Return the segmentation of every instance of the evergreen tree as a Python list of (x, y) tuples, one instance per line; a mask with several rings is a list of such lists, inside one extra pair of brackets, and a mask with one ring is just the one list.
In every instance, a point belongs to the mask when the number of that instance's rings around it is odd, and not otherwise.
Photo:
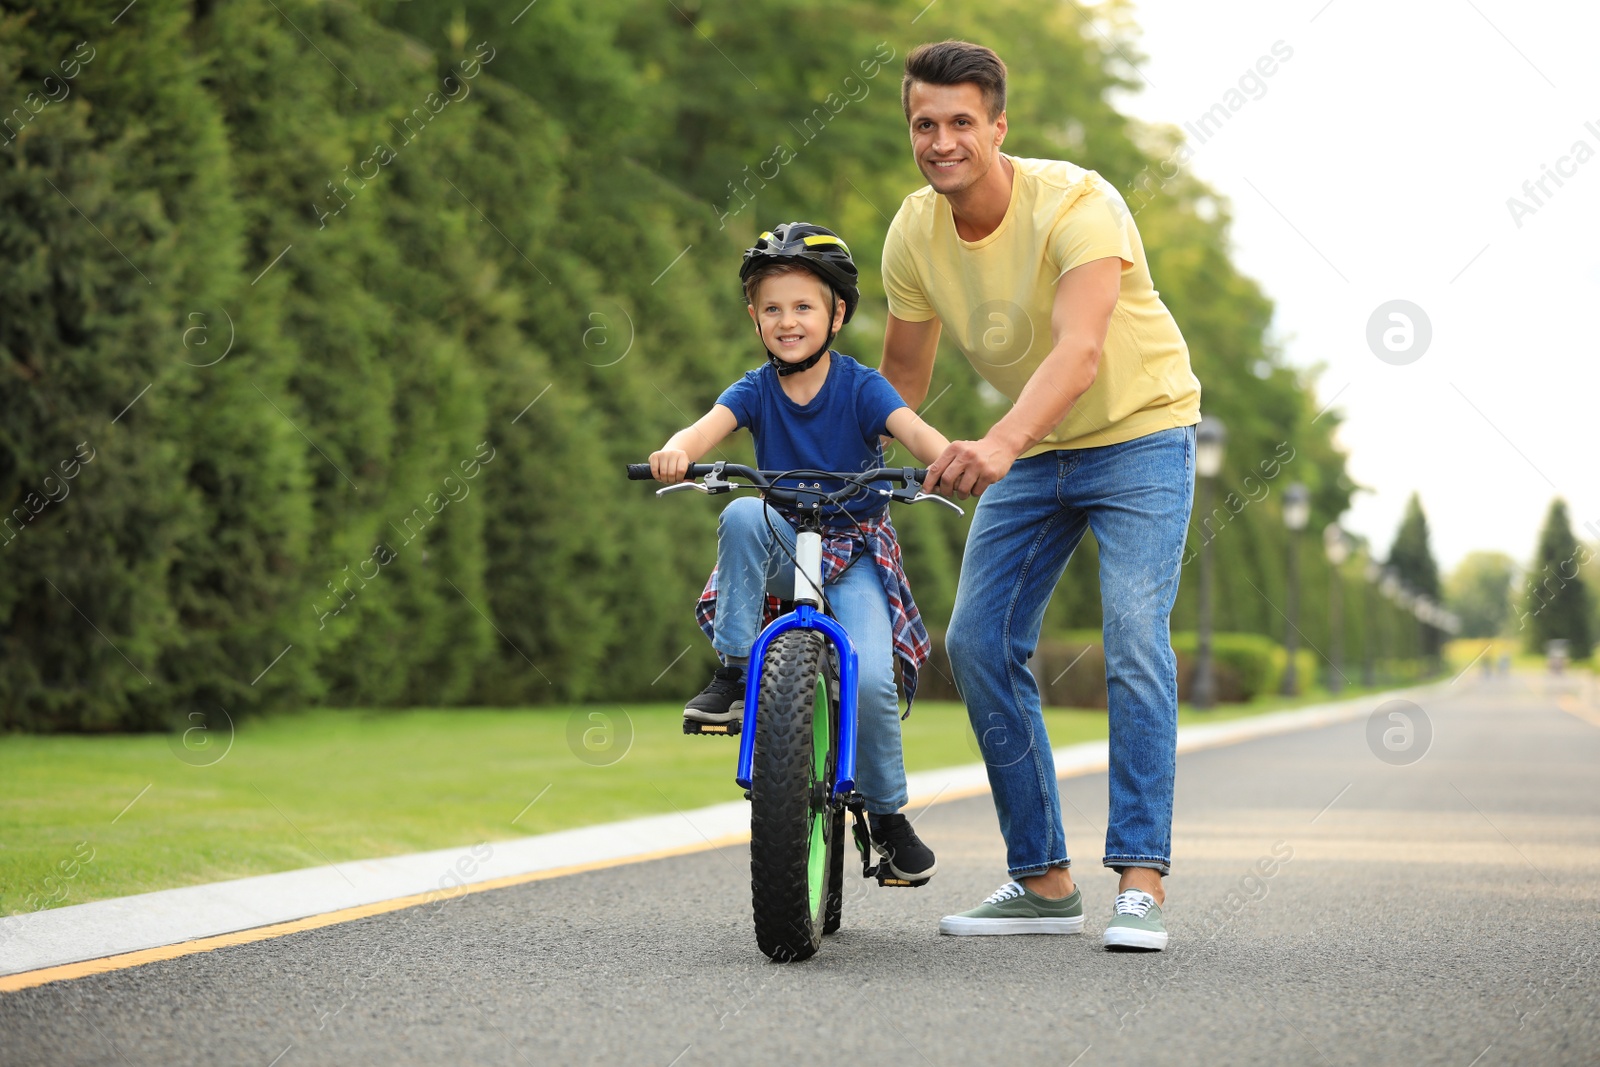
[(1413, 493), (1409, 499), (1400, 525), (1390, 549), (1387, 564), (1412, 591), (1435, 599), (1439, 596), (1440, 584), (1437, 565), (1432, 555), (1427, 518), (1422, 508), (1419, 494)]
[[(1431, 552), (1428, 524), (1418, 494), (1414, 492), (1409, 499), (1401, 522), (1389, 552), (1388, 565), (1402, 582), (1414, 593), (1425, 596), (1437, 602), (1440, 598), (1440, 582), (1437, 565)], [(1438, 655), (1443, 635), (1432, 627), (1424, 627), (1421, 654), (1431, 657)]]
[(119, 34), (107, 34), (102, 8), (65, 2), (0, 21), (6, 98), (27, 92), (51, 98), (0, 155), (0, 244), (8, 267), (0, 281), (0, 341), (10, 370), (0, 387), (0, 496), (10, 517), (0, 563), (0, 726), (87, 729), (156, 725), (188, 711), (249, 710), (255, 701), (247, 683), (277, 640), (256, 607), (275, 598), (279, 584), (263, 553), (294, 552), (293, 509), (245, 499), (294, 475), (270, 441), (250, 441), (229, 366), (197, 368), (229, 344), (221, 310), (231, 302), (240, 258), (240, 224), (226, 193), (231, 184), (225, 131), (185, 34), (188, 12), (161, 6), (128, 13)]
[(1586, 660), (1592, 654), (1594, 643), (1593, 616), (1594, 609), (1589, 588), (1583, 577), (1583, 570), (1593, 557), (1590, 550), (1578, 542), (1572, 531), (1565, 501), (1558, 497), (1552, 502), (1540, 535), (1533, 564), (1528, 574), (1519, 622), (1528, 650), (1543, 653), (1549, 640), (1567, 640), (1569, 654), (1573, 659)]

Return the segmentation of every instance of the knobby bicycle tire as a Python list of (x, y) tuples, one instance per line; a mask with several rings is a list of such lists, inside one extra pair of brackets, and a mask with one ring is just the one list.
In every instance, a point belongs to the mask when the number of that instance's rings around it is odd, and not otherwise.
[(798, 962), (816, 953), (829, 918), (829, 903), (839, 901), (834, 882), (842, 889), (842, 819), (818, 803), (825, 801), (832, 783), (837, 729), (824, 674), (824, 638), (814, 631), (792, 630), (779, 635), (766, 649), (759, 689), (751, 796), (751, 859), (753, 916), (760, 951), (777, 962)]

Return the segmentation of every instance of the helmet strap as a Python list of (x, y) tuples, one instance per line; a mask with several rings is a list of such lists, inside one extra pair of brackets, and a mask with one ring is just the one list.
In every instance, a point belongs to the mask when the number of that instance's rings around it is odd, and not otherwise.
[(772, 353), (770, 349), (766, 350), (769, 363), (773, 365), (776, 372), (780, 377), (787, 376), (808, 370), (815, 366), (828, 351), (834, 338), (835, 334), (831, 332), (821, 348), (804, 360), (797, 362), (786, 362)]

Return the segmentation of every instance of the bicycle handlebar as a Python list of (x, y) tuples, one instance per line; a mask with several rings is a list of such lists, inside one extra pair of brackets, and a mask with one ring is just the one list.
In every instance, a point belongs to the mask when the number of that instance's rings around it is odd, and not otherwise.
[[(926, 480), (927, 468), (880, 468), (856, 472), (821, 472), (803, 471), (805, 475), (853, 481), (892, 481), (905, 485), (908, 477), (919, 484)], [(745, 477), (760, 487), (770, 486), (772, 479), (801, 472), (761, 471), (739, 464), (726, 463), (721, 466), (723, 474)], [(627, 465), (628, 480), (651, 480), (653, 477), (649, 463), (632, 463)], [(717, 464), (690, 464), (685, 475), (689, 480), (713, 473)]]
[[(924, 492), (921, 487), (928, 474), (927, 468), (882, 468), (851, 472), (832, 472), (808, 470), (762, 471), (740, 464), (726, 463), (710, 464), (696, 463), (687, 468), (685, 480), (658, 490), (657, 494), (662, 495), (681, 489), (698, 489), (703, 492), (727, 492), (740, 488), (756, 488), (769, 500), (782, 504), (797, 505), (814, 510), (821, 505), (836, 506), (859, 492), (876, 492), (903, 503), (935, 501), (963, 515), (964, 509), (942, 496)], [(844, 488), (830, 492), (820, 492), (818, 487), (775, 485), (775, 479), (805, 477), (846, 482)], [(627, 477), (631, 480), (651, 480), (653, 476), (648, 463), (627, 464)], [(897, 484), (905, 488), (892, 491), (870, 487), (868, 483), (883, 481)], [(746, 479), (748, 485), (724, 481), (727, 475)], [(697, 478), (705, 479), (704, 485), (693, 482)]]

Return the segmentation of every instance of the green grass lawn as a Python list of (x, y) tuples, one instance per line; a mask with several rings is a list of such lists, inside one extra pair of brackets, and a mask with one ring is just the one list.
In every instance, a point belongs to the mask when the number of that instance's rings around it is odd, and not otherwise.
[[(311, 866), (527, 835), (739, 799), (743, 792), (732, 782), (737, 741), (682, 735), (678, 705), (513, 710), (315, 711), (245, 723), (221, 756), (227, 738), (213, 738), (179, 758), (168, 735), (0, 737), (0, 915), (148, 891)], [(908, 769), (921, 770), (979, 761), (962, 706), (928, 702), (903, 723)], [(1105, 712), (1052, 709), (1046, 719), (1053, 744), (1065, 745), (1106, 736)], [(1214, 721), (1320, 699), (1314, 694), (1295, 701), (1276, 699), (1201, 714), (1183, 708), (1180, 722)]]

